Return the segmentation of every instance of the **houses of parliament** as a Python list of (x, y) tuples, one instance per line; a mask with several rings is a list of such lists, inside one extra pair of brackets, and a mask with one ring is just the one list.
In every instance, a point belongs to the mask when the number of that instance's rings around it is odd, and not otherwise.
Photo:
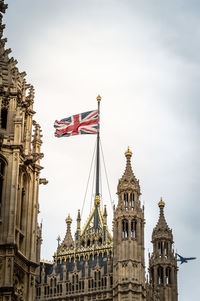
[(144, 208), (140, 201), (140, 185), (134, 174), (131, 163), (132, 151), (128, 148), (125, 154), (125, 165), (124, 172), (117, 185), (118, 204), (114, 207), (113, 228), (113, 234), (109, 230), (107, 224), (107, 211), (105, 206), (102, 212), (100, 204), (101, 200), (97, 193), (94, 199), (93, 208), (84, 226), (82, 226), (80, 211), (78, 211), (76, 232), (72, 236), (71, 229), (72, 220), (69, 214), (66, 219), (66, 234), (55, 251), (52, 262), (40, 261), (40, 251), (42, 240), (42, 227), (38, 224), (37, 219), (39, 209), (38, 200), (38, 193), (40, 184), (46, 184), (46, 180), (40, 177), (41, 166), (40, 162), (43, 156), (41, 149), (42, 142), (40, 125), (33, 118), (36, 113), (33, 109), (34, 99), (34, 87), (26, 82), (25, 73), (21, 73), (18, 69), (16, 60), (10, 56), (11, 50), (6, 48), (6, 39), (3, 35), (4, 26), (2, 18), (7, 8), (4, 0), (0, 0), (0, 301), (42, 301), (46, 300), (75, 301), (99, 300), (128, 301), (178, 301), (177, 276), (177, 262), (173, 247), (173, 234), (166, 221), (164, 213), (165, 202), (161, 198), (158, 204), (159, 212), (158, 221), (153, 230), (152, 236), (153, 252), (149, 254), (148, 277), (146, 276), (145, 265), (144, 228), (145, 227)]

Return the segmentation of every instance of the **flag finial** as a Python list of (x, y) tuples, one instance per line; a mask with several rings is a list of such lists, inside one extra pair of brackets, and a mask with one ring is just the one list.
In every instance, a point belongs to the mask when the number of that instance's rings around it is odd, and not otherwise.
[(101, 100), (101, 96), (99, 94), (96, 99), (97, 99), (98, 102), (102, 101)]

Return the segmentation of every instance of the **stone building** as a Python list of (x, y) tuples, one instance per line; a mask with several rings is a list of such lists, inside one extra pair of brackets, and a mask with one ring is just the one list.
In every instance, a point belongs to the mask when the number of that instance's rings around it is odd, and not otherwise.
[(172, 231), (168, 226), (164, 216), (164, 203), (162, 198), (158, 204), (160, 209), (160, 216), (152, 235), (153, 252), (149, 257), (149, 280), (145, 279), (144, 240), (144, 208), (140, 202), (140, 185), (133, 172), (131, 165), (131, 159), (132, 153), (129, 148), (125, 153), (126, 159), (126, 166), (125, 171), (118, 183), (117, 191), (118, 197), (118, 205), (114, 208), (113, 229), (113, 239), (108, 229), (107, 222), (107, 212), (105, 206), (103, 212), (101, 212), (100, 205), (100, 199), (97, 195), (94, 200), (94, 206), (84, 227), (81, 230), (81, 222), (80, 211), (78, 211), (77, 220), (77, 228), (73, 239), (71, 232), (71, 226), (72, 220), (69, 215), (66, 219), (67, 227), (66, 234), (63, 240), (59, 245), (53, 257), (53, 262), (40, 261), (40, 275), (36, 290), (37, 290), (36, 300), (58, 300), (83, 301), (90, 300), (137, 301), (177, 301), (177, 264), (176, 257), (172, 248), (173, 240)]
[(41, 234), (42, 228), (37, 224), (38, 206), (38, 192), (39, 184), (46, 183), (46, 179), (40, 179), (41, 166), (40, 161), (43, 156), (40, 149), (42, 144), (40, 127), (33, 119), (34, 88), (25, 81), (25, 73), (20, 73), (16, 65), (18, 61), (8, 57), (11, 50), (5, 48), (6, 41), (3, 37), (2, 15), (8, 7), (4, 4), (4, 0), (0, 0), (0, 301), (37, 301), (52, 300), (85, 301), (89, 300), (138, 301), (177, 301), (177, 261), (172, 247), (173, 241), (172, 231), (168, 226), (164, 216), (164, 203), (161, 198), (159, 203), (160, 215), (152, 234), (153, 252), (149, 256), (149, 277), (145, 278), (144, 239), (144, 209), (140, 201), (140, 185), (133, 172), (131, 164), (132, 153), (129, 149), (125, 152), (126, 162), (125, 170), (117, 186), (118, 204), (114, 209), (113, 228), (113, 236), (109, 231), (107, 223), (107, 212), (106, 207), (101, 211), (101, 202), (99, 194), (95, 195), (93, 208), (84, 226), (82, 228), (80, 210), (77, 215), (77, 226), (74, 238), (71, 233), (71, 226), (72, 220), (69, 215), (66, 219), (67, 228), (65, 236), (61, 243), (58, 238), (58, 248), (54, 254), (52, 262), (40, 261)]
[(26, 83), (25, 76), (25, 72), (20, 73), (17, 67), (17, 61), (13, 58), (8, 58), (11, 50), (5, 48), (6, 39), (3, 36), (2, 14), (6, 11), (7, 5), (1, 0), (0, 3), (0, 301), (23, 300), (34, 300), (35, 290), (35, 279), (38, 272), (38, 268), (40, 259), (41, 229), (37, 222), (37, 217), (39, 208), (38, 203), (38, 187), (41, 180), (39, 178), (41, 169), (40, 160), (43, 156), (40, 151), (41, 143), (41, 133), (40, 126), (33, 120), (34, 110), (33, 112), (34, 92), (33, 86)]

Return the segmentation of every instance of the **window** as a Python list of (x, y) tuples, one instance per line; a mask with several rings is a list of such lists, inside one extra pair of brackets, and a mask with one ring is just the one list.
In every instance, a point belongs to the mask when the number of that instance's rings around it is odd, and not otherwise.
[(113, 278), (114, 277), (110, 276), (110, 287), (112, 287), (113, 283)]
[(128, 193), (124, 193), (124, 205), (126, 210), (128, 210)]
[(164, 254), (167, 259), (168, 256), (168, 242), (164, 242)]
[(4, 177), (5, 167), (5, 163), (2, 161), (0, 161), (0, 216), (1, 218), (2, 205), (2, 201), (3, 195), (2, 197), (3, 191), (3, 185)]
[(150, 277), (150, 282), (151, 280), (154, 285), (154, 268), (152, 267), (150, 271), (151, 272), (150, 275), (151, 279)]
[(123, 220), (122, 223), (122, 238), (128, 238), (128, 220)]
[(167, 286), (169, 284), (171, 284), (171, 270), (168, 266), (166, 269), (166, 282)]
[(158, 244), (158, 253), (160, 256), (160, 258), (163, 253), (163, 245), (162, 241), (159, 241)]
[(1, 127), (2, 129), (6, 129), (7, 127), (7, 120), (8, 110), (6, 108), (2, 108), (1, 111)]
[(131, 238), (137, 239), (136, 238), (136, 227), (137, 223), (134, 219), (132, 222), (131, 220)]
[(131, 210), (135, 209), (134, 208), (134, 193), (130, 193), (130, 200)]
[(156, 283), (160, 284), (163, 284), (163, 267), (159, 266), (157, 272), (158, 278), (158, 282)]

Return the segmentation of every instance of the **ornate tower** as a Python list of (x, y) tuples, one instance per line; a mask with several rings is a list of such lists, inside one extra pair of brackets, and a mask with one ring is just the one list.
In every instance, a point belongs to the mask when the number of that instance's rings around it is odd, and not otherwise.
[[(40, 160), (43, 156), (40, 152), (41, 142), (41, 133), (40, 126), (32, 120), (34, 113), (33, 108), (34, 94), (34, 90), (32, 86), (26, 83), (24, 77), (26, 73), (20, 73), (16, 66), (17, 61), (9, 57), (10, 49), (5, 49), (5, 45), (6, 39), (2, 38), (3, 34), (2, 15), (5, 11), (7, 7), (2, 0), (0, 0), (0, 301), (4, 300), (8, 301), (15, 300), (33, 300), (35, 289), (34, 283), (40, 258), (41, 230), (37, 223), (37, 217), (39, 208), (38, 201), (38, 189), (40, 180), (39, 177), (41, 168), (40, 164)], [(33, 124), (35, 126), (32, 140)]]
[(113, 228), (114, 229), (113, 246), (114, 259), (113, 264), (113, 300), (145, 300), (145, 274), (144, 251), (144, 208), (141, 208), (140, 199), (140, 189), (139, 182), (136, 178), (132, 170), (131, 161), (132, 152), (128, 149), (125, 153), (127, 162), (125, 171), (121, 179), (119, 180), (117, 192), (118, 196), (118, 204), (116, 210), (114, 211)]
[(149, 254), (149, 268), (150, 280), (148, 292), (148, 301), (152, 300), (167, 301), (178, 301), (177, 282), (177, 263), (173, 248), (172, 249), (173, 239), (172, 230), (168, 226), (164, 214), (164, 208), (165, 204), (161, 198), (158, 204), (160, 210), (160, 214), (158, 222), (152, 233), (153, 252), (151, 256)]

